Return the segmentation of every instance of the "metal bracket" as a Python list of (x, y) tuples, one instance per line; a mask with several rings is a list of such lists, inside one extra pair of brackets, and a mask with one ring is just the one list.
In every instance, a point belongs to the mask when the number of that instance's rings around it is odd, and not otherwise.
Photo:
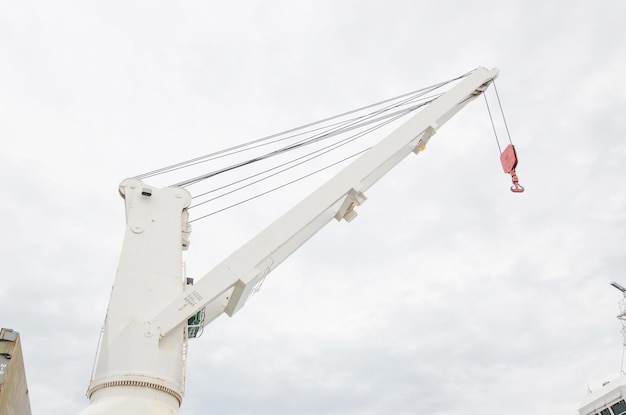
[(348, 222), (350, 222), (359, 214), (353, 209), (357, 206), (359, 206), (365, 202), (367, 198), (363, 193), (353, 188), (347, 192), (346, 197), (343, 202), (341, 206), (335, 216), (336, 220), (340, 221), (342, 218)]
[(436, 133), (436, 129), (431, 125), (424, 130), (422, 134), (418, 135), (414, 140), (409, 143), (409, 145), (413, 153), (417, 154), (425, 149), (428, 142), (432, 136)]

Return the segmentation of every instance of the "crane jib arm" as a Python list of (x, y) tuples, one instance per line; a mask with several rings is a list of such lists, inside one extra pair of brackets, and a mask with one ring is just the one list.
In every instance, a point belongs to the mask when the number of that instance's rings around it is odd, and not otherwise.
[(448, 91), (433, 101), (356, 160), (215, 267), (151, 319), (151, 325), (157, 328), (163, 336), (204, 308), (205, 312), (204, 326), (224, 312), (231, 316), (244, 305), (248, 297), (270, 272), (324, 226), (333, 219), (351, 221), (356, 215), (355, 208), (366, 200), (364, 192), (410, 153), (419, 153), (426, 145), (433, 133), (472, 100), (482, 94), (499, 73), (497, 69), (490, 70), (479, 67)]

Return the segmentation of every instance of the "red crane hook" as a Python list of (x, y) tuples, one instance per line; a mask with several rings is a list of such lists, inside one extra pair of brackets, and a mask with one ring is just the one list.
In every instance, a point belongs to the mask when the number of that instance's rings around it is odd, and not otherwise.
[(519, 180), (516, 174), (515, 168), (516, 168), (518, 161), (515, 149), (513, 145), (509, 144), (501, 154), (500, 157), (501, 162), (504, 172), (508, 174), (511, 174), (513, 186), (511, 186), (510, 190), (516, 193), (520, 193), (524, 191), (524, 187), (519, 184)]

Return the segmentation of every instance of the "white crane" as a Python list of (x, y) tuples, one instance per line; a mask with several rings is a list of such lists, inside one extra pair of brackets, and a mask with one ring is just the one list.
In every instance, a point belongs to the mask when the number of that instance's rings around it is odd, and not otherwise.
[(190, 317), (204, 315), (197, 325), (206, 325), (223, 313), (231, 316), (240, 309), (256, 286), (275, 268), (312, 236), (333, 219), (351, 221), (357, 214), (355, 208), (366, 200), (364, 192), (410, 153), (419, 153), (438, 129), (468, 103), (483, 93), (498, 74), (498, 70), (479, 67), (447, 92), (436, 99), (343, 170), (210, 271), (194, 285), (185, 283), (182, 273), (182, 251), (187, 249), (190, 230), (187, 210), (191, 202), (191, 194), (179, 187), (154, 188), (136, 179), (125, 179), (119, 187), (126, 209), (126, 230), (118, 268), (87, 394), (91, 404), (79, 415), (177, 415), (184, 394), (185, 364)]

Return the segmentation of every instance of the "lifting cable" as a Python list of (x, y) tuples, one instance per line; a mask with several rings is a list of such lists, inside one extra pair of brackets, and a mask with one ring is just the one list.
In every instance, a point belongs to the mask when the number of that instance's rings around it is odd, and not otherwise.
[(496, 86), (495, 80), (493, 80), (493, 85), (498, 104), (507, 135), (509, 143), (506, 148), (502, 151), (492, 114), (489, 105), (486, 94), (483, 93), (489, 116), (500, 155), (500, 159), (504, 172), (511, 175), (513, 186), (510, 187), (510, 190), (515, 193), (522, 193), (525, 189), (519, 184), (519, 180), (516, 173), (516, 169), (518, 162), (518, 160), (515, 148), (512, 142), (508, 126)]
[[(400, 102), (364, 115), (330, 125), (330, 130), (296, 142), (270, 152), (217, 170), (200, 176), (177, 183), (173, 186), (184, 187), (194, 184), (223, 173), (235, 169), (254, 163), (315, 143), (369, 124), (384, 119), (392, 117), (399, 113), (405, 115), (433, 101), (436, 97), (430, 99), (425, 103), (421, 103), (408, 108), (403, 109), (391, 114), (386, 114), (378, 118), (373, 117), (410, 103), (414, 101), (432, 90), (428, 90), (419, 95), (410, 97)], [(285, 139), (295, 137), (302, 134), (288, 136)], [(284, 140), (282, 139), (271, 142), (272, 143)]]
[[(442, 94), (434, 91), (448, 84), (465, 78), (471, 71), (458, 77), (391, 98), (298, 127), (247, 142), (225, 149), (144, 173), (134, 177), (141, 179), (169, 173), (200, 164), (250, 151), (289, 140), (296, 140), (281, 147), (192, 178), (177, 183), (173, 186), (186, 187), (234, 170), (317, 143), (321, 144), (325, 140), (356, 130), (352, 135), (322, 146), (307, 153), (294, 156), (289, 160), (261, 171), (194, 195), (194, 199), (231, 188), (223, 193), (214, 196), (206, 200), (193, 204), (190, 209), (203, 205), (239, 191), (318, 158), (342, 147), (432, 102)], [(221, 212), (255, 199), (307, 178), (353, 158), (367, 151), (368, 147), (307, 174), (224, 207), (189, 221), (194, 222)], [(373, 110), (368, 113), (362, 114), (367, 110)], [(514, 164), (512, 170), (514, 175)]]
[[(394, 97), (387, 99), (359, 108), (317, 121), (281, 132), (257, 139), (231, 147), (164, 167), (134, 176), (137, 179), (143, 179), (159, 175), (177, 170), (205, 161), (209, 161), (227, 154), (235, 154), (245, 148), (288, 134), (321, 124), (332, 120), (363, 111), (367, 109), (421, 93), (422, 95), (465, 77), (471, 72), (468, 72), (458, 77)], [(272, 142), (273, 143), (281, 140), (277, 140)]]
[(312, 172), (293, 180), (271, 189), (226, 207), (212, 212), (189, 221), (191, 223), (205, 218), (224, 211), (270, 193), (314, 175), (334, 166), (357, 156), (369, 150), (369, 148), (360, 151), (347, 157), (332, 164)]
[[(204, 201), (193, 204), (189, 209), (203, 205), (244, 189), (308, 162), (361, 138), (397, 120), (421, 107), (426, 105), (435, 99), (430, 97), (428, 101), (375, 119), (361, 124), (365, 125), (375, 121), (377, 124), (334, 143), (313, 151), (279, 165), (270, 168), (263, 171), (229, 183), (220, 187), (198, 194), (194, 195), (194, 199), (210, 194), (249, 180), (282, 167), (289, 166), (283, 169), (224, 193)], [(262, 192), (259, 195), (251, 197), (203, 216), (201, 217), (204, 218), (223, 211), (279, 189), (286, 185), (280, 185), (270, 190)], [(359, 151), (353, 155), (331, 164), (312, 173), (303, 176), (287, 183), (288, 184), (294, 183), (318, 173), (345, 161), (367, 150), (368, 149)], [(346, 132), (357, 127), (345, 128)], [(335, 135), (344, 132), (344, 131), (333, 133)]]
[[(220, 174), (276, 156), (305, 146), (310, 145), (364, 126), (373, 123), (386, 120), (390, 118), (394, 120), (432, 102), (432, 99), (429, 101), (376, 118), (370, 118), (376, 115), (380, 114), (382, 110), (344, 122), (344, 124), (329, 131), (295, 143), (256, 157), (204, 174), (200, 176), (177, 183), (173, 186), (184, 187), (189, 186)], [(397, 104), (396, 107), (403, 104)], [(383, 111), (388, 111), (388, 108)]]
[[(189, 209), (200, 206), (228, 195), (275, 176), (286, 171), (308, 162), (350, 143), (400, 118), (406, 113), (401, 113), (392, 119), (388, 120), (369, 129), (344, 139), (338, 142), (314, 151), (282, 164), (228, 184), (197, 195), (195, 197), (201, 197), (246, 181), (284, 166), (291, 165), (283, 169), (239, 187), (204, 201), (191, 205)], [(335, 162), (313, 173), (305, 175), (294, 181), (290, 182), (290, 184), (325, 170), (351, 158), (367, 150), (372, 147), (367, 148), (337, 162)], [(264, 193), (265, 194), (283, 187), (283, 184)], [(222, 211), (228, 209), (226, 208), (219, 210)], [(233, 207), (239, 204), (236, 204), (229, 207)], [(218, 212), (214, 212), (207, 216)], [(299, 163), (294, 163), (299, 160)]]

